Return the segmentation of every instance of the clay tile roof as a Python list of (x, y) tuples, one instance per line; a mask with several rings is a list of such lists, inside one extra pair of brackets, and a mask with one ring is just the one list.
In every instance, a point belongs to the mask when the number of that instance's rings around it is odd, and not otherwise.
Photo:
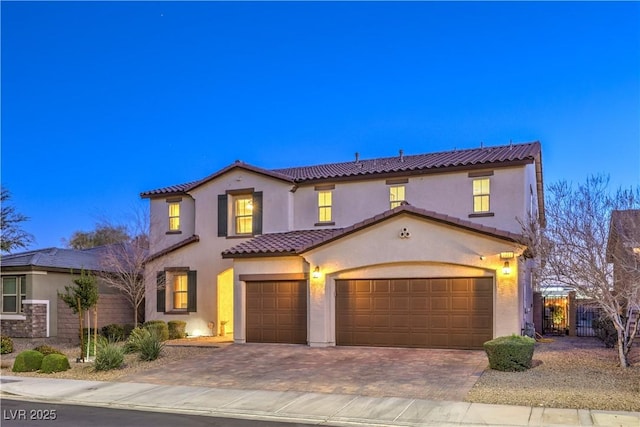
[(399, 156), (320, 165), (279, 169), (274, 171), (291, 177), (297, 182), (322, 179), (349, 177), (363, 175), (410, 172), (424, 170), (471, 166), (499, 163), (533, 160), (539, 155), (541, 150), (540, 143), (536, 141), (529, 143), (471, 149), (412, 155)]
[(517, 234), (450, 216), (414, 207), (409, 204), (405, 204), (345, 228), (314, 230), (307, 230), (279, 233), (267, 234), (259, 236), (222, 252), (223, 258), (230, 258), (260, 256), (275, 256), (300, 254), (338, 239), (357, 231), (373, 225), (392, 217), (406, 213), (441, 223), (457, 227), (503, 240), (520, 243), (522, 236)]
[(320, 229), (316, 230), (302, 230), (287, 232), (266, 234), (258, 236), (224, 251), (222, 254), (223, 258), (233, 258), (237, 256), (250, 256), (254, 255), (269, 256), (276, 256), (297, 254), (313, 243), (333, 234), (336, 229)]
[(188, 183), (166, 187), (141, 193), (141, 197), (162, 196), (187, 192), (221, 175), (234, 168), (241, 168), (278, 179), (294, 183), (301, 183), (310, 181), (353, 177), (378, 174), (409, 173), (429, 170), (464, 167), (474, 167), (493, 164), (539, 160), (541, 149), (540, 143), (536, 141), (528, 143), (512, 144), (501, 146), (459, 150), (413, 155), (409, 155), (336, 163), (268, 170), (239, 162), (230, 165), (211, 175), (200, 180)]

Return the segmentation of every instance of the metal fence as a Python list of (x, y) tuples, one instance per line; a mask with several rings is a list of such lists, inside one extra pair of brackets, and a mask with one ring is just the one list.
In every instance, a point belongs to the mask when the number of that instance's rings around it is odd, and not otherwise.
[(564, 335), (568, 333), (569, 321), (569, 310), (568, 308), (569, 300), (567, 296), (545, 296), (542, 301), (543, 317), (543, 330), (544, 334), (559, 335)]
[(578, 301), (576, 304), (576, 335), (585, 337), (590, 336), (596, 336), (592, 326), (592, 321), (602, 316), (602, 311), (600, 308), (585, 304)]

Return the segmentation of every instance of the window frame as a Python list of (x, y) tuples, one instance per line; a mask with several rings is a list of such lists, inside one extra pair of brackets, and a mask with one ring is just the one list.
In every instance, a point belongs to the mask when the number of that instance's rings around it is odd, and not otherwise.
[[(389, 195), (390, 209), (393, 209), (397, 207), (402, 205), (406, 200), (406, 186), (402, 184), (389, 185)], [(394, 190), (399, 190), (401, 188), (402, 198), (398, 198), (397, 194), (394, 195)]]
[[(323, 189), (317, 191), (317, 216), (319, 224), (327, 224), (333, 222), (333, 189)], [(327, 195), (328, 197), (328, 204), (327, 201)]]
[[(475, 214), (487, 214), (491, 212), (491, 203), (490, 199), (491, 191), (491, 179), (487, 176), (474, 178), (472, 181), (472, 212)], [(486, 210), (484, 208), (486, 203)]]
[[(245, 194), (241, 194), (233, 195), (232, 200), (232, 218), (234, 235), (239, 236), (249, 236), (253, 235), (254, 200), (252, 192)], [(238, 203), (244, 200), (248, 200), (247, 206), (245, 208), (250, 214), (238, 214)], [(249, 230), (248, 232), (240, 230), (240, 220), (246, 221), (248, 219)]]
[[(2, 306), (0, 312), (4, 314), (24, 314), (23, 306), (23, 302), (26, 298), (26, 280), (25, 276), (17, 275), (9, 275), (1, 277), (0, 286), (1, 302)], [(4, 290), (4, 283), (6, 279), (15, 279), (15, 287), (16, 285), (15, 293), (10, 294), (6, 294)], [(15, 298), (15, 311), (6, 311), (5, 308), (6, 307), (5, 300), (6, 297), (11, 297)]]
[[(168, 232), (177, 232), (181, 231), (181, 223), (180, 219), (181, 209), (181, 205), (180, 201), (168, 200)], [(177, 212), (172, 212), (172, 208), (176, 208)], [(172, 224), (172, 220), (176, 220), (177, 224)]]
[[(180, 271), (178, 272), (173, 272), (171, 276), (172, 285), (171, 294), (172, 310), (177, 311), (187, 311), (188, 307), (188, 271)], [(178, 296), (181, 302), (180, 307), (176, 303)], [(180, 285), (180, 291), (175, 289)]]

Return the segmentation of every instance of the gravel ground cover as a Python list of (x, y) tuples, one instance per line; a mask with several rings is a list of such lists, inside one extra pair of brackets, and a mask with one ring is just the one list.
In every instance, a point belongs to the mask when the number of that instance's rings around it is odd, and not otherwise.
[(598, 339), (587, 337), (551, 337), (549, 342), (536, 342), (533, 359), (534, 367), (524, 372), (503, 372), (487, 369), (476, 383), (465, 399), (470, 402), (564, 408), (634, 411), (640, 411), (640, 351), (637, 341), (632, 353), (632, 367), (624, 369), (618, 366), (617, 349), (606, 349)]
[[(48, 378), (60, 378), (99, 381), (126, 381), (130, 375), (149, 369), (157, 367), (169, 362), (178, 361), (208, 351), (215, 351), (216, 348), (183, 347), (165, 346), (161, 357), (154, 361), (140, 361), (137, 354), (126, 354), (123, 368), (106, 371), (95, 371), (92, 363), (76, 363), (76, 359), (79, 355), (79, 346), (70, 344), (69, 342), (53, 338), (45, 339), (36, 339), (14, 338), (14, 352), (2, 356), (0, 367), (0, 375), (31, 376), (40, 376)], [(60, 350), (69, 358), (71, 369), (63, 372), (45, 374), (36, 372), (16, 373), (11, 371), (15, 358), (20, 351), (36, 348), (40, 344), (47, 344)]]
[[(534, 368), (524, 372), (502, 372), (486, 369), (469, 393), (466, 400), (472, 402), (548, 407), (632, 411), (640, 412), (640, 344), (636, 343), (632, 353), (633, 366), (626, 369), (619, 368), (616, 349), (606, 349), (597, 338), (553, 337), (549, 342), (537, 342), (534, 354)], [(30, 340), (26, 339), (14, 339), (14, 353), (1, 356), (0, 375), (18, 375), (105, 381), (127, 381), (130, 376), (159, 368), (164, 364), (219, 350), (214, 348), (166, 346), (160, 359), (150, 362), (139, 361), (135, 354), (125, 356), (124, 368), (103, 372), (94, 371), (92, 363), (75, 363), (79, 347), (53, 339)], [(31, 349), (43, 343), (60, 348), (69, 358), (72, 368), (68, 371), (50, 374), (34, 373), (12, 373), (11, 368), (16, 355), (22, 350)]]

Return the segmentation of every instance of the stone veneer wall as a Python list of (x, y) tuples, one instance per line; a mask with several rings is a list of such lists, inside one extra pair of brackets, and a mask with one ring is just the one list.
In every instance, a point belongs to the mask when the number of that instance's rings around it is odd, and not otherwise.
[[(121, 294), (100, 294), (98, 301), (98, 328), (114, 323), (123, 324), (133, 324), (133, 310), (129, 302)], [(57, 311), (58, 317), (58, 328), (57, 335), (59, 338), (68, 339), (74, 341), (79, 341), (78, 334), (79, 327), (78, 316), (59, 298)], [(93, 310), (90, 310), (89, 314), (91, 322), (91, 327), (93, 327)], [(83, 327), (86, 327), (86, 318), (83, 318)]]
[(31, 302), (26, 299), (23, 303), (23, 312), (24, 320), (10, 319), (2, 319), (1, 324), (1, 334), (17, 338), (42, 338), (47, 337), (47, 314), (48, 304), (45, 302)]

